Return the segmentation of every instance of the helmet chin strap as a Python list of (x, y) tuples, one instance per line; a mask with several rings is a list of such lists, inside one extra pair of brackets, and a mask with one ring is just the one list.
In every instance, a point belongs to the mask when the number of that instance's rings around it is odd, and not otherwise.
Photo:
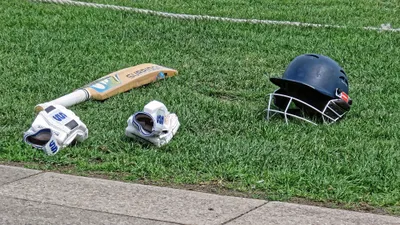
[(316, 125), (318, 124), (318, 120), (326, 124), (330, 124), (335, 122), (342, 118), (349, 109), (350, 108), (343, 107), (343, 104), (347, 105), (348, 104), (341, 99), (333, 99), (327, 102), (326, 106), (321, 110), (308, 103), (297, 98), (287, 95), (282, 91), (281, 92), (279, 89), (269, 95), (268, 107), (264, 110), (268, 113), (266, 113), (266, 119), (269, 120), (276, 115), (282, 115), (284, 118), (286, 123), (288, 124), (290, 118), (294, 118), (302, 120), (310, 123)]

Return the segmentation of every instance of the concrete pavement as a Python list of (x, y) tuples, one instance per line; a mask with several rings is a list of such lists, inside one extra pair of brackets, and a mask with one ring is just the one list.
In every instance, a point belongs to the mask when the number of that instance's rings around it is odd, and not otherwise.
[(152, 224), (225, 224), (229, 225), (244, 224), (369, 224), (400, 224), (400, 217), (396, 217), (303, 205), (279, 202), (269, 202), (262, 200), (216, 195), (185, 190), (129, 183), (93, 178), (82, 177), (0, 165), (0, 224), (139, 224), (143, 225)]

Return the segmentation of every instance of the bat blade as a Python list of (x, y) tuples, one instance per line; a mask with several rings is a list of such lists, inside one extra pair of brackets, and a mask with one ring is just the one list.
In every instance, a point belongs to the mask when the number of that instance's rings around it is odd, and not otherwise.
[(114, 72), (95, 81), (82, 88), (88, 91), (92, 99), (99, 100), (104, 100), (113, 96), (120, 93), (125, 92), (131, 89), (139, 87), (156, 81), (167, 77), (171, 77), (177, 74), (177, 70), (154, 64), (148, 63), (127, 68)]
[[(160, 80), (177, 75), (178, 71), (174, 69), (168, 68), (160, 65), (149, 63), (141, 64), (120, 70), (109, 74), (98, 79), (71, 93), (46, 103), (53, 104), (59, 104), (68, 107), (90, 99), (99, 100), (104, 100), (120, 93)], [(38, 112), (44, 109), (44, 104), (39, 104), (35, 107), (35, 111)]]

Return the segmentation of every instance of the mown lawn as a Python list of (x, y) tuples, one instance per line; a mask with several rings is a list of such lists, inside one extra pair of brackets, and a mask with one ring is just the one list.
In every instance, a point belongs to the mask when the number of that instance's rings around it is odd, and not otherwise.
[[(125, 4), (129, 6), (181, 13), (202, 14), (243, 18), (252, 18), (336, 24), (348, 26), (344, 29), (232, 23), (215, 21), (174, 19), (114, 10), (18, 1), (0, 1), (0, 88), (1, 92), (0, 107), (0, 162), (4, 164), (16, 164), (27, 167), (88, 176), (99, 175), (119, 180), (178, 186), (193, 185), (204, 186), (211, 185), (229, 192), (240, 192), (250, 197), (287, 201), (300, 198), (307, 201), (327, 203), (346, 208), (370, 208), (400, 216), (400, 153), (399, 148), (400, 88), (400, 33), (369, 31), (356, 28), (363, 26), (377, 26), (387, 22), (400, 27), (399, 19), (393, 11), (399, 9), (398, 1), (388, 1), (378, 9), (380, 13), (373, 13), (368, 9), (378, 3), (374, 1), (360, 1), (349, 6), (341, 1), (305, 1), (321, 6), (310, 10), (310, 14), (301, 10), (305, 3), (297, 7), (287, 0), (284, 5), (272, 0), (267, 4), (256, 1), (252, 4), (240, 0), (215, 3), (194, 1), (189, 3), (148, 1)], [(302, 123), (285, 124), (282, 120), (265, 121), (265, 96), (276, 88), (267, 78), (271, 76), (281, 76), (287, 64), (297, 55), (312, 52), (330, 56), (342, 65), (350, 78), (350, 96), (355, 100), (352, 108), (345, 120), (330, 126), (314, 126)], [(33, 107), (38, 103), (56, 98), (110, 72), (145, 62), (150, 62), (178, 69), (178, 76), (121, 94), (103, 102), (90, 101), (70, 107), (89, 128), (89, 138), (83, 143), (63, 149), (59, 154), (49, 157), (22, 142), (22, 133), (28, 129), (34, 118)], [(164, 102), (168, 108), (179, 116), (181, 127), (170, 144), (161, 148), (143, 145), (124, 136), (127, 118), (153, 99)], [(360, 15), (358, 20), (350, 20), (349, 14)], [(97, 2), (117, 4), (124, 1), (104, 1)], [(272, 10), (261, 10), (268, 6)]]

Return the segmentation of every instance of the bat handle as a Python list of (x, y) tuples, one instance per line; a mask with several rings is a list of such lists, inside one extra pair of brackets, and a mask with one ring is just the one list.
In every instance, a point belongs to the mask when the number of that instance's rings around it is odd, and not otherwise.
[[(46, 102), (46, 104), (54, 104), (61, 105), (65, 107), (67, 107), (83, 102), (87, 100), (91, 97), (88, 91), (84, 89), (77, 89), (77, 90), (69, 94), (68, 94), (56, 99), (49, 102)], [(39, 104), (35, 106), (35, 112), (39, 112), (42, 111), (45, 106), (43, 105), (45, 104)]]

